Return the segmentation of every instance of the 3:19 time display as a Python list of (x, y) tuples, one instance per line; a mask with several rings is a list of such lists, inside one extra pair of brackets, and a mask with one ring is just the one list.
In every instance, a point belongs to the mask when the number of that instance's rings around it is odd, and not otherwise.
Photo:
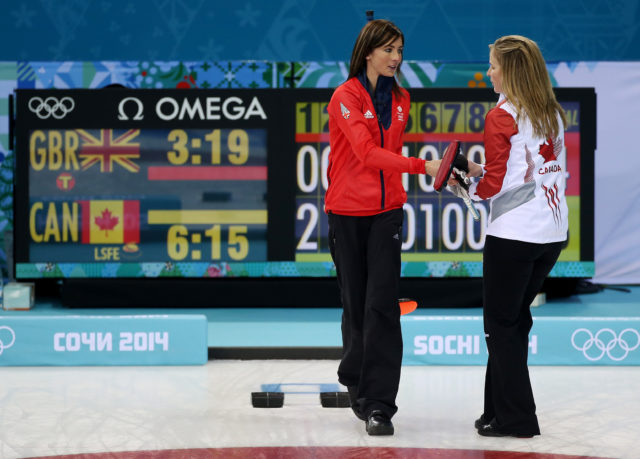
[[(246, 130), (242, 129), (221, 130), (217, 129), (212, 130), (203, 136), (190, 136), (188, 132), (182, 129), (174, 129), (168, 133), (167, 140), (172, 143), (172, 150), (167, 152), (167, 159), (171, 165), (183, 165), (189, 163), (196, 165), (203, 164), (202, 147), (204, 142), (207, 146), (206, 150), (209, 154), (209, 165), (219, 165), (226, 161), (232, 165), (242, 165), (246, 163), (249, 157), (249, 136)], [(189, 150), (194, 149), (195, 153)]]

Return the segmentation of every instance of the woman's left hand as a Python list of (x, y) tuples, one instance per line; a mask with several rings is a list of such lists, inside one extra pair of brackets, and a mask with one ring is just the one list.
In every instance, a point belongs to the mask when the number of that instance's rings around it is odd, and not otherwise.
[(474, 162), (469, 160), (468, 163), (469, 168), (469, 172), (467, 174), (468, 177), (477, 177), (482, 176), (482, 167), (478, 164)]

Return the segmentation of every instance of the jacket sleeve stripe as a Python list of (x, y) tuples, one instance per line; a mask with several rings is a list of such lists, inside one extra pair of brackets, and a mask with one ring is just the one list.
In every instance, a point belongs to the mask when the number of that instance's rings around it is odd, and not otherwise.
[(513, 117), (507, 112), (499, 108), (495, 108), (487, 114), (485, 122), (484, 138), (485, 152), (485, 161), (486, 167), (484, 175), (482, 179), (478, 184), (476, 190), (477, 195), (482, 199), (486, 199), (492, 197), (500, 191), (507, 171), (507, 163), (509, 159), (511, 148), (510, 138), (518, 132), (517, 126)]

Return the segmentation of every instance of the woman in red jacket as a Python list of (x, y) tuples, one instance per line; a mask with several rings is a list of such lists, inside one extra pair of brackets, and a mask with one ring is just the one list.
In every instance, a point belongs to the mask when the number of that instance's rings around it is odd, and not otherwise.
[(386, 20), (374, 20), (367, 23), (360, 32), (353, 49), (348, 80), (335, 90), (328, 107), (331, 152), (329, 158), (328, 175), (329, 185), (325, 198), (325, 210), (328, 214), (330, 251), (336, 267), (343, 308), (342, 324), (343, 356), (338, 371), (339, 381), (348, 388), (353, 409), (357, 417), (365, 421), (368, 435), (391, 435), (395, 432), (391, 419), (398, 409), (395, 402), (399, 384), (403, 345), (400, 325), (399, 292), (403, 211), (406, 195), (401, 182), (402, 173), (435, 175), (440, 161), (426, 161), (418, 158), (402, 156), (403, 136), (409, 115), (410, 99), (407, 91), (400, 87), (394, 77), (403, 59), (404, 36), (398, 27)]

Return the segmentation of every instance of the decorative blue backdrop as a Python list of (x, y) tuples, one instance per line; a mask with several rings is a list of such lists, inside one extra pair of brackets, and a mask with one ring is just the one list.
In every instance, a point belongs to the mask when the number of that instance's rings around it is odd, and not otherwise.
[(516, 33), (528, 36), (539, 43), (548, 61), (618, 60), (640, 60), (640, 9), (638, 0), (515, 0), (303, 0), (236, 0), (231, 2), (214, 0), (4, 0), (0, 17), (0, 60), (45, 60), (64, 61), (125, 60), (242, 60), (315, 61), (348, 59), (354, 39), (366, 20), (365, 10), (374, 10), (376, 18), (392, 19), (406, 35), (406, 58), (414, 60), (469, 61), (486, 61), (489, 44), (501, 35)]

